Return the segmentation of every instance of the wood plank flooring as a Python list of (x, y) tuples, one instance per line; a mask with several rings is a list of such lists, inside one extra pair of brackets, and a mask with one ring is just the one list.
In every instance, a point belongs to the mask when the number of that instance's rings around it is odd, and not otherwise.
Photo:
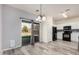
[(4, 55), (79, 55), (78, 47), (78, 43), (74, 42), (70, 42), (58, 40), (57, 41), (53, 41), (48, 43), (36, 43), (35, 46), (31, 46), (31, 45), (24, 46), (20, 48), (18, 48), (14, 50), (5, 51), (3, 54)]

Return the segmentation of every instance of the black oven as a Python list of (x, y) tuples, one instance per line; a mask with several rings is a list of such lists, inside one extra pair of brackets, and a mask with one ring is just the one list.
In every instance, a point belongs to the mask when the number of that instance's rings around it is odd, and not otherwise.
[(63, 29), (63, 40), (66, 41), (71, 41), (71, 32), (72, 34), (71, 26), (64, 26)]

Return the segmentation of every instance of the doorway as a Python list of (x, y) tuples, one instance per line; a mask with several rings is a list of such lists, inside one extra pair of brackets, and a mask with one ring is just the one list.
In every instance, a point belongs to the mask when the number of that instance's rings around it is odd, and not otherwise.
[(21, 28), (21, 32), (22, 42), (22, 46), (29, 44), (30, 44), (31, 36), (32, 35), (31, 30), (31, 26), (32, 24), (31, 23), (22, 21)]
[(40, 27), (39, 23), (34, 22), (32, 21), (28, 21), (22, 20), (21, 27), (21, 32), (22, 42), (22, 46), (23, 46), (33, 43), (33, 44), (37, 42), (39, 42), (39, 27)]

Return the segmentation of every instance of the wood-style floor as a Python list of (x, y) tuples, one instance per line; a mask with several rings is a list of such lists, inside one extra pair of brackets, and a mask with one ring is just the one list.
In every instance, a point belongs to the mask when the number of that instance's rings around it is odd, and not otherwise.
[(59, 40), (55, 41), (54, 41), (47, 43), (36, 43), (35, 46), (31, 46), (31, 45), (24, 46), (20, 48), (18, 48), (14, 50), (5, 51), (3, 54), (6, 55), (79, 55), (78, 47), (78, 43), (74, 42), (70, 42)]

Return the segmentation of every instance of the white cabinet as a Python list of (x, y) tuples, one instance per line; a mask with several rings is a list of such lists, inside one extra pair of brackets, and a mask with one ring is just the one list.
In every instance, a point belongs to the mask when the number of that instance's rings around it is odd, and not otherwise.
[(71, 41), (75, 41), (78, 42), (78, 40), (79, 32), (72, 32), (71, 35)]

